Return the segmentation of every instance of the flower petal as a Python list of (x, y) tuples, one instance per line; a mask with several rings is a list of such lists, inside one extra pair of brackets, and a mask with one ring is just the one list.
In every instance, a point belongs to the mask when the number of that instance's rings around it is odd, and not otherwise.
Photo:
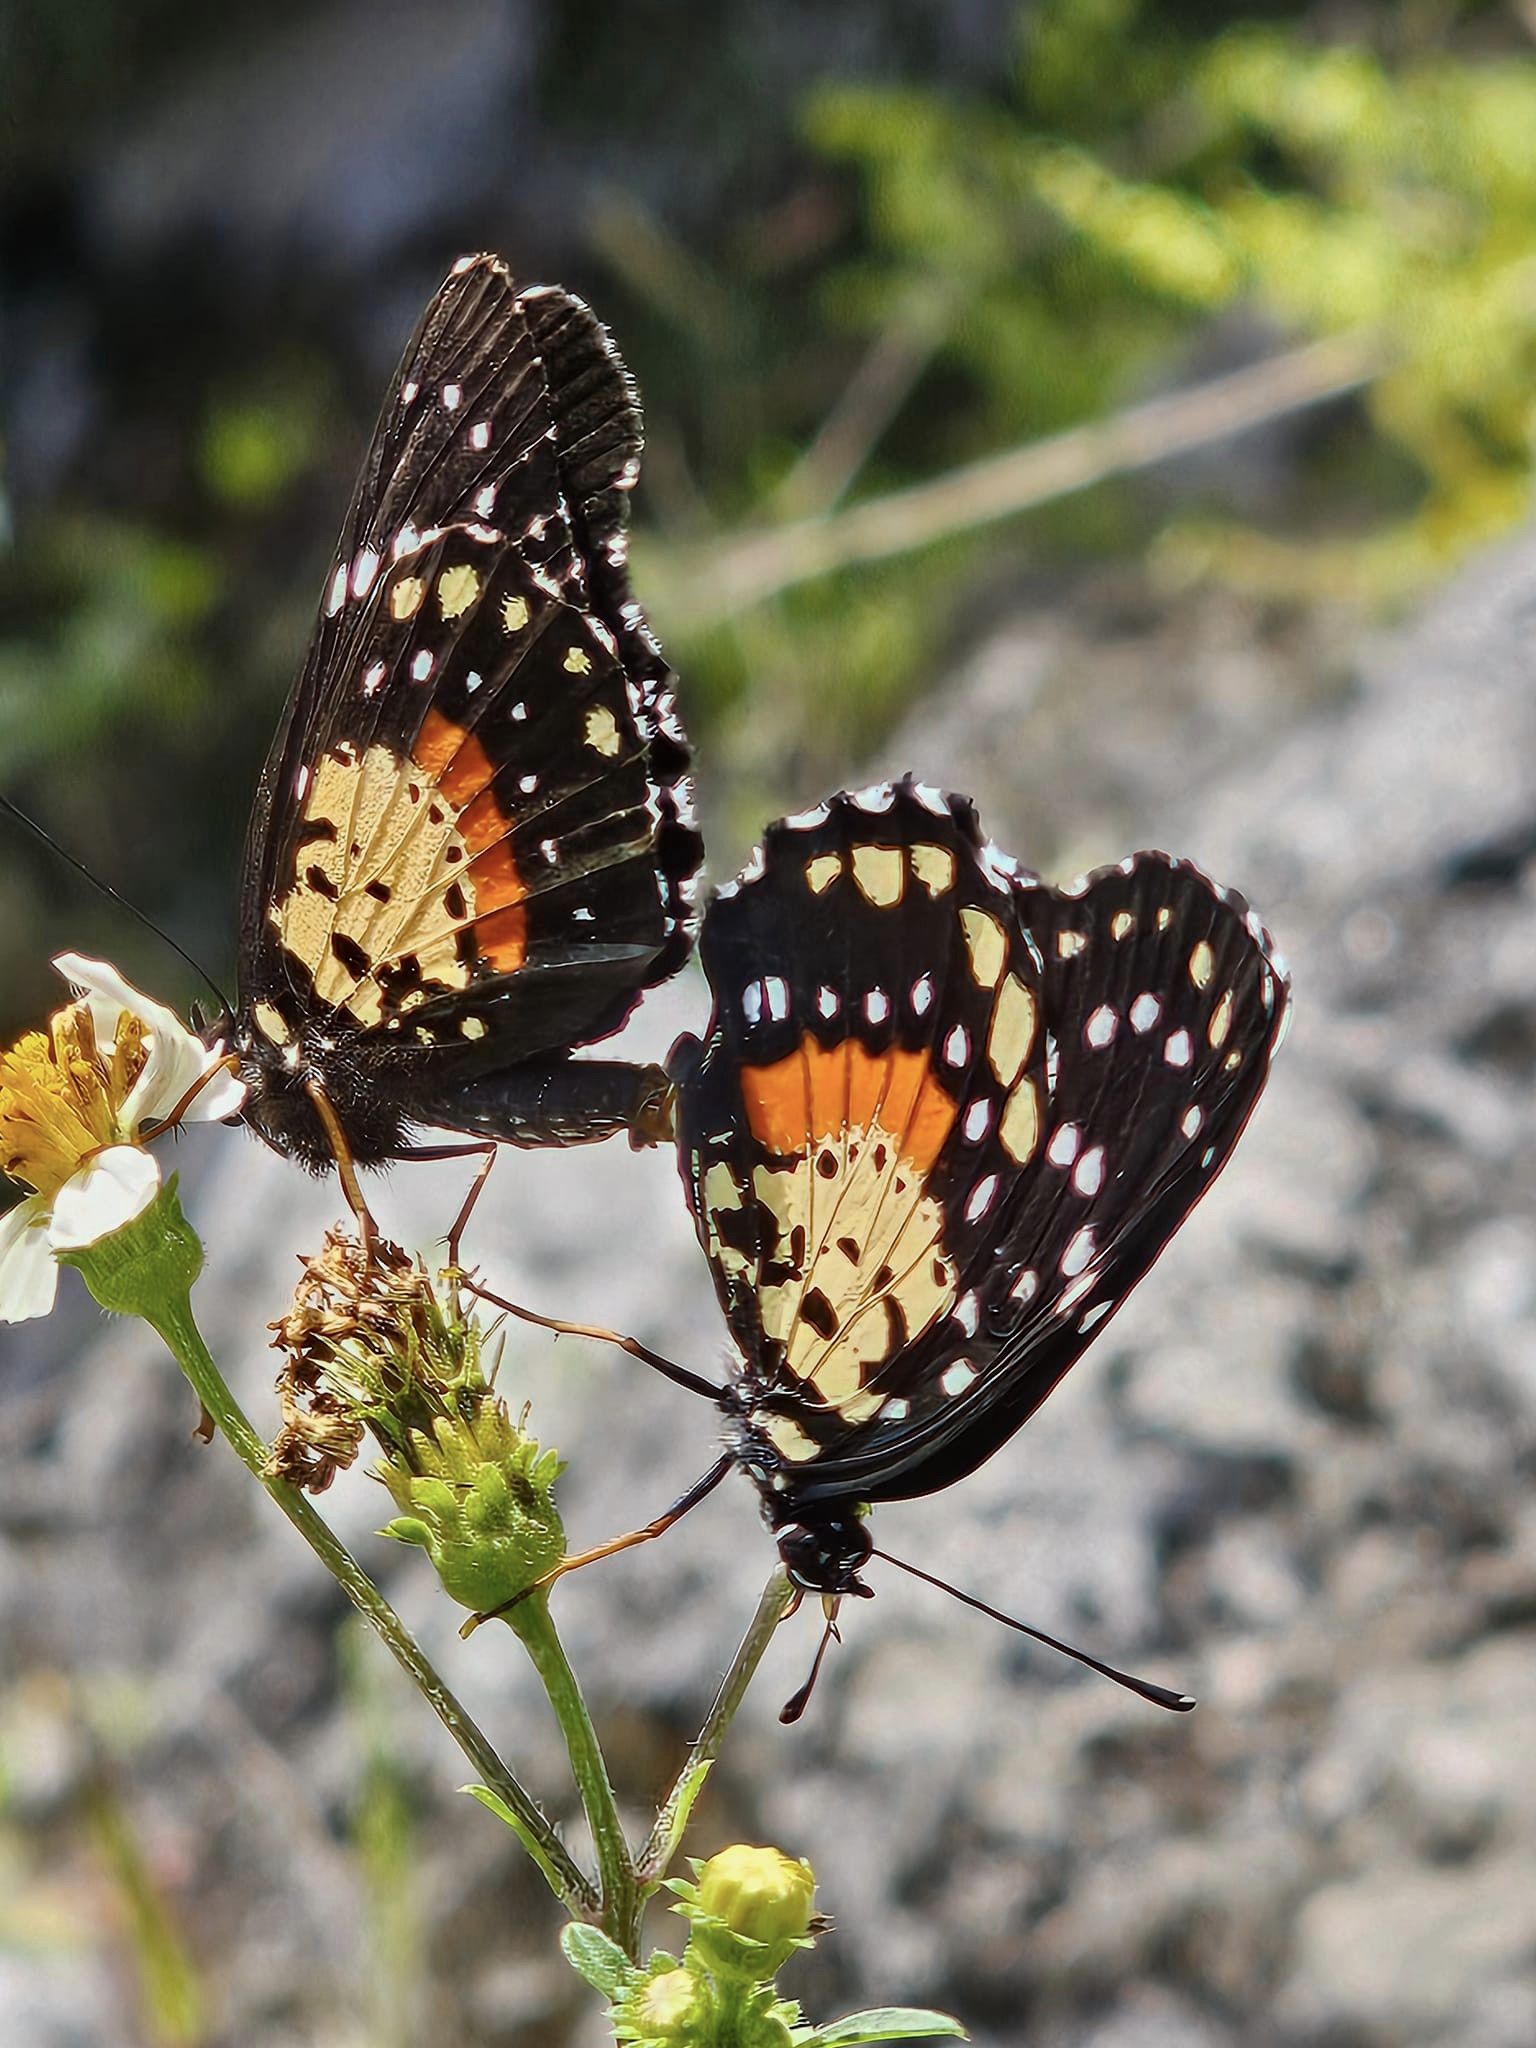
[(16, 1323), (48, 1314), (53, 1308), (57, 1285), (57, 1269), (46, 1232), (50, 1207), (41, 1196), (24, 1199), (0, 1217), (0, 1322)]
[(206, 1050), (205, 1072), (210, 1076), (185, 1108), (182, 1122), (223, 1121), (239, 1114), (244, 1104), (247, 1092), (246, 1084), (226, 1068), (220, 1068), (219, 1064), (226, 1055), (222, 1039)]
[(94, 1243), (132, 1221), (148, 1207), (160, 1187), (160, 1168), (148, 1152), (134, 1145), (118, 1145), (101, 1152), (67, 1182), (55, 1198), (49, 1240), (55, 1250), (77, 1249)]
[(110, 964), (70, 953), (55, 957), (54, 966), (87, 1001), (99, 1044), (107, 1051), (114, 1046), (122, 1015), (131, 1011), (147, 1028), (146, 1062), (123, 1107), (120, 1122), (123, 1133), (136, 1133), (141, 1124), (168, 1117), (180, 1105), (203, 1076), (212, 1076), (185, 1106), (184, 1121), (220, 1120), (237, 1114), (245, 1098), (244, 1084), (226, 1070), (213, 1076), (223, 1052), (222, 1044), (211, 1050), (173, 1011), (138, 991)]

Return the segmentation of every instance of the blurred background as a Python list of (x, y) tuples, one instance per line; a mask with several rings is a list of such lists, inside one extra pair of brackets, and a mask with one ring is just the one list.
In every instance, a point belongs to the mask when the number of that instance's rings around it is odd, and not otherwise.
[[(715, 878), (729, 874), (766, 818), (852, 778), (908, 769), (973, 793), (1002, 845), (1057, 878), (1149, 843), (1192, 855), (1259, 902), (1297, 972), (1298, 1029), (1229, 1174), (1098, 1349), (1021, 1437), (957, 1492), (881, 1515), (890, 1543), (1033, 1621), (1203, 1696), (1192, 1722), (1169, 1722), (913, 1586), (881, 1585), (798, 1730), (776, 1725), (812, 1638), (778, 1644), (700, 1812), (696, 1853), (740, 1835), (810, 1857), (838, 1924), (798, 1981), (813, 2013), (902, 1999), (954, 2008), (981, 2040), (1063, 2047), (1527, 2048), (1536, 2035), (1536, 1284), (1536, 767), (1536, 547), (1528, 527), (1536, 361), (1536, 10), (1525, 0), (1220, 7), (1149, 0), (629, 0), (11, 3), (0, 38), (0, 785), (228, 982), (243, 820), (389, 370), (448, 262), (481, 247), (590, 298), (640, 381), (648, 427), (633, 580), (680, 676)], [(552, 1944), (553, 1910), (494, 1821), (454, 1795), (464, 1767), (231, 1459), (189, 1442), (190, 1401), (151, 1343), (99, 1320), (67, 1280), (56, 1317), (0, 1338), (0, 2037), (19, 2048), (578, 2043), (601, 2037)], [(615, 1324), (700, 1367), (723, 1367), (723, 1334), (668, 1160), (609, 1149), (500, 1167), (472, 1249), (518, 1299)], [(773, 1560), (735, 1484), (661, 1546), (572, 1583), (561, 1616), (637, 1814), (667, 1782)], [(567, 1520), (584, 1541), (654, 1513), (711, 1458), (711, 1418), (622, 1360), (518, 1339), (506, 1371), (572, 1464)], [(265, 1332), (336, 1201), (236, 1134), (181, 1143), (189, 1209), (211, 1248), (200, 1300), (210, 1340), (264, 1429), (274, 1426)], [(0, 1028), (51, 1007), (55, 950), (99, 951), (168, 1000), (197, 993), (180, 964), (9, 827), (0, 853)], [(414, 1560), (372, 1540), (382, 1497), (352, 1473), (326, 1502), (508, 1754), (560, 1782), (536, 1693), (490, 1629), (465, 1646)], [(392, 1233), (429, 1241), (462, 1189), (438, 1169), (395, 1174), (380, 1202)], [(706, 1010), (693, 973), (647, 1003), (628, 1041), (654, 1055)]]

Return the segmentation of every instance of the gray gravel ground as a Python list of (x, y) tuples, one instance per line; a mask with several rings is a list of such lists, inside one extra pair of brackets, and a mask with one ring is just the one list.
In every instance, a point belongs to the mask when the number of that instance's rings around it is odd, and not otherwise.
[[(1167, 1718), (891, 1574), (854, 1617), (807, 1721), (786, 1732), (775, 1719), (814, 1642), (808, 1618), (777, 1642), (701, 1810), (695, 1850), (744, 1836), (810, 1856), (837, 1924), (796, 1985), (817, 2014), (880, 1998), (949, 2006), (986, 2042), (1080, 2048), (1528, 2048), (1536, 2036), (1536, 1265), (1536, 992), (1536, 544), (1529, 538), (1474, 566), (1413, 625), (1345, 659), (1327, 622), (1277, 635), (1230, 599), (1142, 600), (1107, 587), (1060, 618), (1022, 617), (981, 644), (874, 764), (972, 790), (1002, 844), (1057, 876), (1151, 843), (1192, 855), (1261, 904), (1295, 970), (1297, 1027), (1232, 1167), (1105, 1339), (1015, 1442), (953, 1494), (880, 1513), (882, 1540), (993, 1601), (1201, 1697), (1196, 1716)], [(0, 1860), (0, 2014), (15, 2048), (139, 2043), (122, 1898), (82, 1812), (92, 1787), (108, 1787), (204, 1976), (212, 2041), (248, 2047), (595, 2042), (600, 2032), (552, 1951), (553, 1915), (494, 1821), (455, 1797), (462, 1761), (374, 1655), (340, 1658), (342, 1602), (228, 1456), (189, 1441), (190, 1400), (151, 1342), (72, 1299), (46, 1330), (0, 1338)], [(773, 1561), (745, 1483), (732, 1483), (663, 1544), (572, 1581), (558, 1610), (636, 1812), (666, 1779)], [(536, 1305), (611, 1322), (702, 1368), (723, 1363), (723, 1334), (667, 1159), (607, 1150), (500, 1166), (474, 1247), (499, 1285)], [(583, 1541), (656, 1512), (713, 1454), (710, 1412), (615, 1354), (518, 1340), (507, 1373), (568, 1456), (567, 1523)], [(182, 1145), (189, 1205), (212, 1250), (199, 1298), (210, 1342), (265, 1425), (272, 1363), (262, 1332), (336, 1203), (246, 1140), (217, 1131)], [(487, 1628), (466, 1646), (419, 1560), (373, 1541), (382, 1496), (354, 1473), (326, 1501), (495, 1737), (542, 1787), (560, 1784), (553, 1736), (511, 1643)], [(417, 1863), (404, 1933), (383, 1916), (346, 1843), (362, 1744), (385, 1740), (405, 1777)], [(446, 1167), (396, 1174), (379, 1201), (393, 1233), (425, 1238), (451, 1215), (462, 1179)], [(648, 1004), (635, 1042), (655, 1052), (704, 1013), (693, 977)]]

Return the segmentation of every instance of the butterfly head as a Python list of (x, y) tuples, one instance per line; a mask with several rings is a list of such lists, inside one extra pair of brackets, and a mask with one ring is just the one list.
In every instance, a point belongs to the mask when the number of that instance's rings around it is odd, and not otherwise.
[(780, 1522), (773, 1528), (780, 1556), (790, 1580), (797, 1588), (830, 1596), (848, 1595), (871, 1597), (871, 1590), (858, 1575), (873, 1550), (867, 1524), (857, 1508), (829, 1504), (820, 1510), (802, 1509), (795, 1519)]

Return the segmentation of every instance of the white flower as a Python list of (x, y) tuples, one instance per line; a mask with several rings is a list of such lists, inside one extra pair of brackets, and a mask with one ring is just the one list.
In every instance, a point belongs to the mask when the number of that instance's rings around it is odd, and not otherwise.
[(57, 1274), (55, 1253), (86, 1247), (128, 1224), (149, 1206), (162, 1184), (159, 1167), (140, 1141), (169, 1122), (222, 1120), (240, 1112), (245, 1087), (229, 1070), (221, 1044), (206, 1046), (171, 1010), (136, 991), (108, 964), (65, 953), (53, 962), (76, 992), (77, 1000), (51, 1017), (47, 1032), (30, 1032), (0, 1057), (0, 1170), (36, 1190), (0, 1217), (0, 1322), (17, 1322), (48, 1313), (54, 1304)]

